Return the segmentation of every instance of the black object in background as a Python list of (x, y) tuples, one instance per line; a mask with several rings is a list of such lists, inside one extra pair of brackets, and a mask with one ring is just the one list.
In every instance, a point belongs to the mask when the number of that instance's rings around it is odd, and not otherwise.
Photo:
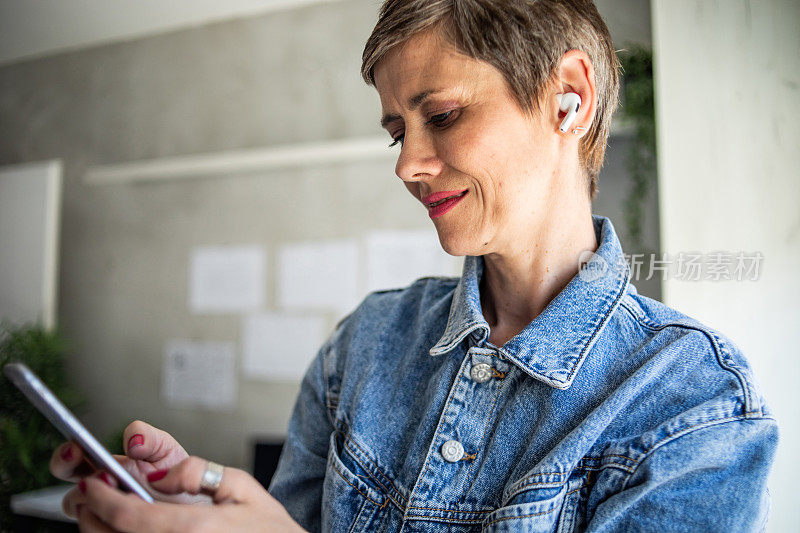
[(283, 440), (255, 441), (255, 447), (253, 471), (254, 477), (267, 489), (272, 478), (277, 468), (279, 458), (284, 444)]

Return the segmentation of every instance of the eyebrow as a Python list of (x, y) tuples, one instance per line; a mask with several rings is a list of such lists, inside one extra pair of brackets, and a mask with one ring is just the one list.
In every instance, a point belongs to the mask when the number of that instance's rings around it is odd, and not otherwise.
[[(441, 89), (437, 90), (429, 89), (421, 92), (409, 98), (408, 103), (408, 107), (411, 111), (418, 107), (430, 96), (443, 91)], [(403, 118), (397, 114), (385, 114), (380, 120), (381, 127), (386, 127), (386, 125), (394, 121)]]

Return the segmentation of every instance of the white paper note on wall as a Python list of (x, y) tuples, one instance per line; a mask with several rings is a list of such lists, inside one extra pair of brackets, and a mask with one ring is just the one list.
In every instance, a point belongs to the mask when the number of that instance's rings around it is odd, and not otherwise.
[(265, 271), (266, 255), (264, 249), (258, 246), (221, 246), (217, 247), (200, 247), (192, 250), (189, 280), (189, 305), (191, 312), (198, 314), (211, 313), (253, 312), (263, 308), (265, 297)]
[(356, 240), (349, 239), (345, 240), (290, 244), (281, 247), (278, 258), (277, 300), (280, 306), (289, 309), (308, 309), (326, 311), (346, 312), (352, 310), (358, 302), (358, 246)]
[(176, 339), (167, 341), (165, 346), (162, 382), (162, 396), (167, 404), (176, 407), (199, 407), (225, 411), (233, 409), (236, 403), (237, 383), (235, 369), (235, 347), (233, 342), (202, 342)]
[(242, 333), (243, 355), (242, 369), (245, 377), (268, 380), (300, 380), (324, 341), (327, 331), (325, 319), (320, 316), (296, 315), (277, 313), (253, 315), (244, 319)]
[(420, 277), (429, 276), (458, 276), (463, 259), (450, 256), (442, 249), (435, 231), (378, 231), (369, 233), (366, 238), (367, 287), (369, 291), (405, 287)]

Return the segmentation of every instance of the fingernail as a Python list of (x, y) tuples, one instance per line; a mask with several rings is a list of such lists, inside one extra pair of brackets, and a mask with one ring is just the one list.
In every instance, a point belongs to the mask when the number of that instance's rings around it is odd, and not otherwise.
[(127, 449), (129, 450), (134, 447), (142, 445), (144, 441), (143, 435), (139, 434), (135, 434), (129, 439)]
[(153, 482), (163, 479), (167, 474), (170, 471), (167, 469), (163, 470), (161, 470), (153, 472), (147, 475), (148, 482), (152, 483)]
[(73, 455), (72, 448), (71, 444), (68, 444), (62, 451), (60, 455), (63, 460), (68, 461), (72, 459)]
[(81, 492), (85, 494), (86, 492), (86, 484), (85, 480), (81, 480), (78, 485)]
[(113, 486), (112, 482), (107, 472), (104, 471), (100, 473), (98, 477), (108, 485)]

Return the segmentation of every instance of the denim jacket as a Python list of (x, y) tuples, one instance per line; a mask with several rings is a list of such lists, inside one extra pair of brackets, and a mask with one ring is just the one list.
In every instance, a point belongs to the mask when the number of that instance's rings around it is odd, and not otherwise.
[(777, 442), (777, 425), (740, 350), (727, 337), (658, 302), (637, 293), (612, 224), (606, 217), (592, 216), (599, 246), (592, 259), (527, 327), (500, 348), (488, 342), (489, 327), (481, 312), (479, 289), (484, 260), (467, 256), (461, 278), (423, 278), (404, 289), (373, 293), (337, 327), (307, 371), (290, 421), (287, 439), (270, 491), (302, 526), (312, 531), (429, 532), (503, 531), (526, 532), (607, 531), (747, 531), (763, 529), (770, 504), (766, 481)]

